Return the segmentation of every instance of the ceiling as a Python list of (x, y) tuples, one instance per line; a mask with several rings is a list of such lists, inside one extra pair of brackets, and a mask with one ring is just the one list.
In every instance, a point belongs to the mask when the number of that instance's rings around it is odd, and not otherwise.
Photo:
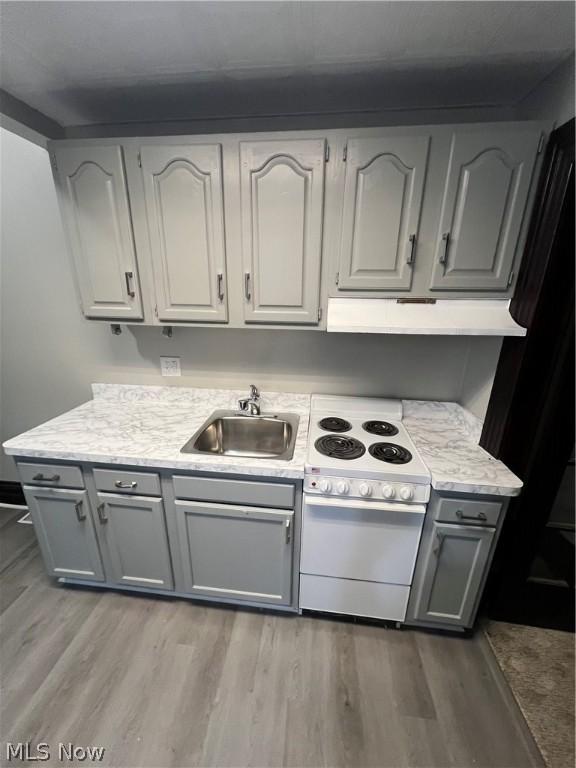
[(0, 88), (64, 126), (140, 121), (176, 120), (209, 117), (472, 106), (509, 105), (521, 101), (574, 50), (574, 4), (570, 2), (481, 2), (241, 2), (33, 2), (21, 1), (0, 4)]

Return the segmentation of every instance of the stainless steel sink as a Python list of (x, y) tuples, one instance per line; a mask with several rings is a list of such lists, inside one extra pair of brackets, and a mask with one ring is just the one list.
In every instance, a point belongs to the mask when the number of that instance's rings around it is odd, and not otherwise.
[(181, 453), (223, 455), (290, 460), (293, 456), (299, 421), (299, 415), (286, 413), (275, 414), (245, 415), (230, 410), (217, 410), (210, 417), (181, 449)]

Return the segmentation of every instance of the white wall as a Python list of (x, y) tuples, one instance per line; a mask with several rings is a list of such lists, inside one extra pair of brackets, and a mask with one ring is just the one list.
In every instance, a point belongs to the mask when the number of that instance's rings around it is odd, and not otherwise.
[[(285, 330), (175, 329), (173, 339), (163, 337), (159, 328), (126, 329), (118, 338), (111, 334), (109, 325), (86, 321), (78, 309), (47, 153), (42, 147), (0, 128), (2, 206), (1, 211), (1, 347), (0, 412), (2, 441), (89, 399), (91, 381), (234, 387), (257, 383), (261, 388), (297, 391), (400, 396), (409, 398), (463, 400), (479, 415), (483, 416), (499, 348), (499, 340), (437, 337), (392, 337), (328, 334), (322, 332)], [(180, 379), (162, 379), (159, 374), (160, 354), (181, 355), (184, 376)], [(3, 456), (0, 478), (13, 479), (12, 461)]]

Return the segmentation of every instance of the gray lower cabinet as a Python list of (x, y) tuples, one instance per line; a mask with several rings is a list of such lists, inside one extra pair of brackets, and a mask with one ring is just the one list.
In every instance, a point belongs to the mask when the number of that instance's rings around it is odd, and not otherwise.
[(408, 614), (410, 619), (428, 624), (441, 624), (468, 627), (473, 623), (475, 611), (491, 554), (495, 532), (494, 528), (443, 523), (433, 520), (425, 530), (415, 572)]
[(87, 492), (83, 490), (72, 490), (25, 486), (24, 491), (46, 567), (51, 576), (68, 577), (92, 581), (104, 581), (104, 572), (99, 550)]
[(174, 586), (163, 499), (115, 494), (98, 493), (97, 517), (98, 521), (97, 530), (107, 575), (107, 582), (127, 586), (137, 586), (153, 589), (172, 590)]
[(246, 506), (177, 500), (175, 504), (178, 536), (184, 579), (183, 591), (199, 595), (284, 605), (290, 605), (291, 599), (294, 512), (290, 510), (266, 509)]

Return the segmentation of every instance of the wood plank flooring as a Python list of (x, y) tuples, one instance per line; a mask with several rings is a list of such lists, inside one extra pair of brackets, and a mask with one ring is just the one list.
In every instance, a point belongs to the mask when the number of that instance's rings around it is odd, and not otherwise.
[[(331, 766), (522, 768), (544, 764), (483, 637), (467, 639), (339, 621), (215, 607), (183, 600), (140, 597), (120, 593), (58, 586), (45, 576), (31, 526), (16, 525), (17, 513), (0, 514), (1, 591), (2, 595), (0, 669), (2, 676), (1, 718), (2, 764), (8, 766), (4, 741), (49, 742), (54, 752), (59, 742), (106, 747), (102, 766), (291, 766), (295, 768)], [(62, 765), (54, 757), (44, 765)]]

